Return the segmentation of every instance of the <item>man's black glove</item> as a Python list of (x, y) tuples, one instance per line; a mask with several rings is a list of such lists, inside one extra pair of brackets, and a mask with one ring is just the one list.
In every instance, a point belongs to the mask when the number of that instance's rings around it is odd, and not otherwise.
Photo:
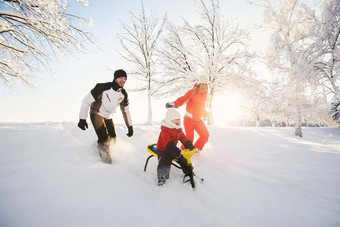
[(128, 130), (127, 136), (130, 137), (133, 135), (133, 128), (134, 127), (130, 126), (129, 125)]
[(193, 144), (191, 140), (189, 140), (185, 142), (184, 146), (186, 149), (193, 150), (195, 147), (194, 148)]
[(86, 130), (88, 127), (88, 125), (85, 119), (80, 119), (78, 125), (78, 127), (82, 129), (82, 130)]
[(173, 108), (174, 107), (174, 103), (173, 102), (169, 102), (167, 103), (166, 104), (166, 108)]

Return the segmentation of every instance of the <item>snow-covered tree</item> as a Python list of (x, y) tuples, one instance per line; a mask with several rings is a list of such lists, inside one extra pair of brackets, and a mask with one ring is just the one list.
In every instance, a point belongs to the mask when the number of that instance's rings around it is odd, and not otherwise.
[(153, 83), (157, 74), (156, 69), (157, 69), (156, 64), (157, 59), (156, 52), (157, 46), (166, 21), (166, 15), (164, 15), (161, 21), (153, 11), (149, 17), (147, 16), (142, 2), (142, 10), (138, 16), (130, 12), (130, 23), (121, 22), (122, 26), (126, 33), (117, 34), (118, 39), (119, 39), (124, 51), (121, 55), (128, 61), (134, 64), (135, 69), (129, 73), (133, 74), (138, 79), (144, 81), (140, 87), (135, 90), (147, 90), (148, 102), (148, 122), (152, 123), (152, 107), (151, 98), (157, 90), (152, 87)]
[(243, 88), (242, 86), (241, 92), (245, 98), (246, 102), (244, 103), (243, 104), (244, 108), (248, 111), (255, 121), (255, 125), (256, 127), (260, 127), (260, 121), (265, 119), (268, 115), (268, 107), (270, 106), (269, 99), (269, 91), (267, 87), (265, 85), (264, 81), (255, 79), (249, 79), (243, 83)]
[(260, 122), (264, 120), (269, 120), (273, 127), (278, 123), (282, 123), (282, 121), (287, 121), (289, 114), (287, 111), (287, 100), (284, 95), (283, 96), (286, 86), (278, 79), (271, 82), (263, 79), (257, 78), (247, 78), (247, 79), (241, 78), (238, 80), (245, 80), (238, 87), (238, 91), (245, 97), (245, 101), (242, 105), (244, 109), (248, 112), (250, 117), (255, 121), (255, 126), (258, 127), (260, 126)]
[(159, 65), (164, 69), (163, 72), (162, 79), (158, 81), (158, 88), (157, 95), (162, 97), (173, 96), (174, 91), (181, 91), (186, 92), (188, 88), (192, 88), (192, 87), (196, 80), (199, 75), (197, 75), (200, 65), (196, 58), (193, 54), (196, 50), (197, 47), (192, 40), (192, 36), (185, 31), (183, 27), (177, 26), (170, 22), (168, 22), (166, 32), (163, 39), (162, 46), (159, 50), (159, 55), (161, 60)]
[(232, 23), (224, 19), (219, 8), (219, 2), (216, 0), (197, 0), (200, 9), (199, 11), (201, 18), (200, 24), (192, 25), (186, 20), (184, 20), (184, 26), (179, 28), (172, 25), (169, 26), (169, 35), (165, 41), (165, 48), (162, 52), (166, 74), (170, 76), (174, 76), (173, 83), (168, 83), (166, 86), (176, 87), (177, 90), (185, 92), (188, 86), (192, 86), (194, 79), (205, 73), (209, 78), (209, 91), (207, 104), (208, 106), (208, 124), (213, 124), (212, 101), (215, 94), (224, 90), (227, 85), (231, 83), (232, 76), (242, 75), (244, 71), (248, 70), (250, 53), (247, 50), (247, 44), (249, 40), (249, 35), (247, 31), (239, 27), (236, 23)]
[(330, 107), (330, 111), (329, 112), (331, 116), (332, 119), (339, 125), (340, 125), (340, 99), (337, 95), (333, 96)]
[(277, 122), (281, 123), (287, 121), (286, 103), (287, 103), (285, 98), (283, 94), (284, 94), (285, 85), (278, 79), (277, 79), (272, 82), (268, 82), (264, 83), (266, 87), (268, 96), (265, 103), (266, 107), (264, 111), (267, 115), (265, 117), (269, 119), (273, 127), (274, 126), (275, 126)]
[[(93, 43), (91, 36), (88, 32), (84, 31), (78, 22), (85, 22), (85, 19), (69, 13), (68, 3), (67, 0), (0, 0), (0, 78), (6, 83), (13, 85), (17, 80), (21, 80), (26, 84), (31, 86), (34, 85), (32, 81), (34, 74), (40, 66), (47, 68), (48, 62), (54, 59), (57, 53), (63, 55), (71, 53), (75, 51), (80, 51), (84, 49), (88, 43)], [(88, 4), (86, 0), (80, 0), (85, 6)]]
[(340, 77), (340, 41), (339, 37), (340, 33), (340, 0), (324, 0), (320, 7), (320, 17), (318, 25), (315, 31), (315, 48), (318, 48), (318, 58), (315, 64), (315, 69), (318, 73), (318, 81), (331, 93), (336, 95), (340, 98), (340, 89), (339, 85)]
[(303, 103), (302, 107), (303, 109), (303, 113), (302, 117), (303, 121), (307, 126), (310, 124), (320, 124), (320, 123), (329, 125), (327, 124), (331, 123), (331, 122), (329, 118), (328, 111), (329, 104), (327, 103), (327, 99), (325, 94), (323, 90), (319, 90), (314, 88), (315, 87), (309, 87), (303, 96)]
[(272, 31), (270, 46), (268, 50), (267, 57), (268, 65), (286, 78), (287, 82), (287, 93), (284, 95), (289, 96), (289, 103), (293, 105), (295, 110), (295, 135), (302, 138), (302, 130), (301, 126), (302, 120), (302, 111), (303, 99), (301, 98), (305, 91), (307, 82), (311, 79), (313, 64), (315, 60), (315, 54), (310, 46), (312, 42), (312, 30), (315, 26), (316, 22), (314, 12), (307, 5), (296, 0), (285, 0), (281, 1), (267, 0), (259, 0), (254, 3), (266, 8), (264, 16), (264, 26)]

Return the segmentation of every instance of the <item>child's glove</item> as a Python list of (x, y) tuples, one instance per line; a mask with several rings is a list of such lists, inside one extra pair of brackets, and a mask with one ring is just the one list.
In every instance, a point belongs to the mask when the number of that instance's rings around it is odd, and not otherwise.
[(166, 153), (172, 157), (177, 158), (175, 159), (180, 158), (181, 154), (181, 150), (177, 147), (173, 141), (170, 141), (166, 146)]
[(195, 147), (194, 148), (193, 144), (191, 140), (189, 140), (185, 142), (184, 146), (186, 149), (193, 150)]

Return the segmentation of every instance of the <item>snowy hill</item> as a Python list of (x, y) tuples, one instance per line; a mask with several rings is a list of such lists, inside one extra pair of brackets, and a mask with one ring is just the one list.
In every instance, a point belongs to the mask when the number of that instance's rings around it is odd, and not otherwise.
[(84, 132), (77, 128), (75, 123), (47, 123), (0, 123), (0, 227), (37, 227), (134, 226), (165, 227), (182, 226), (188, 227), (261, 226), (340, 226), (340, 128), (303, 128), (304, 138), (300, 139), (293, 136), (294, 128), (221, 128), (214, 126), (209, 127), (211, 136), (204, 152), (195, 155), (192, 159), (196, 174), (206, 180), (202, 183), (197, 183), (197, 190), (193, 192), (189, 184), (183, 184), (181, 171), (172, 167), (170, 178), (163, 187), (156, 186), (156, 158), (150, 159), (147, 171), (143, 171), (145, 161), (148, 156), (146, 145), (156, 142), (160, 126), (135, 125), (135, 135), (129, 139), (126, 135), (127, 129), (122, 125), (117, 125), (118, 140), (116, 144), (111, 146), (113, 165), (102, 164), (96, 152), (95, 134), (92, 128)]

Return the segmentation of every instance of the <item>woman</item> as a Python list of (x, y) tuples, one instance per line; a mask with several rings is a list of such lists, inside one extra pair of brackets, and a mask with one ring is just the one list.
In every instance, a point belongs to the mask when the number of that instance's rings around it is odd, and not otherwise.
[[(186, 135), (189, 140), (194, 141), (194, 130), (198, 133), (199, 137), (195, 143), (194, 142), (194, 147), (198, 148), (199, 151), (203, 149), (204, 146), (207, 142), (209, 137), (209, 133), (205, 124), (202, 119), (206, 119), (207, 115), (206, 109), (205, 109), (207, 97), (208, 88), (208, 84), (209, 80), (207, 76), (202, 75), (199, 79), (198, 83), (190, 90), (183, 96), (178, 98), (176, 101), (167, 103), (166, 108), (172, 107), (177, 108), (185, 104), (186, 104), (186, 111), (183, 123), (184, 125)], [(180, 148), (183, 149), (183, 146)]]

